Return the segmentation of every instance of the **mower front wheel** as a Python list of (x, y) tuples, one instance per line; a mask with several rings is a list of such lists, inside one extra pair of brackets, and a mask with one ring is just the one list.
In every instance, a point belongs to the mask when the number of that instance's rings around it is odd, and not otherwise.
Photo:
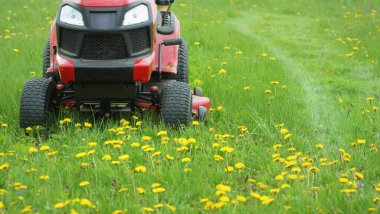
[(164, 86), (161, 97), (160, 110), (163, 120), (167, 125), (177, 127), (181, 125), (187, 125), (191, 122), (192, 118), (192, 95), (190, 87), (187, 83), (176, 81), (171, 81)]
[(46, 126), (51, 116), (54, 115), (55, 107), (56, 106), (54, 102), (56, 98), (56, 89), (55, 84), (52, 80), (45, 78), (38, 78), (27, 81), (23, 89), (21, 97), (20, 106), (20, 127), (23, 128), (31, 127), (37, 125)]

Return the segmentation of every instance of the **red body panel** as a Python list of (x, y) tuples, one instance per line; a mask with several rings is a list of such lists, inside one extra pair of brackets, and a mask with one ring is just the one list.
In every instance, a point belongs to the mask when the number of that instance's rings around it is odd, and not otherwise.
[(60, 76), (61, 81), (64, 83), (70, 83), (75, 81), (74, 65), (73, 62), (67, 59), (65, 59), (59, 56), (57, 53), (56, 58), (58, 64)]
[(194, 115), (198, 115), (198, 110), (199, 106), (202, 106), (208, 109), (210, 109), (211, 105), (210, 99), (207, 97), (202, 97), (194, 95), (192, 95), (192, 112)]
[[(172, 73), (176, 74), (177, 73), (177, 69), (178, 51), (179, 46), (163, 46), (162, 49), (162, 72)], [(176, 17), (175, 22), (175, 31), (173, 34), (169, 35), (165, 35), (159, 34), (157, 32), (156, 41), (156, 53), (158, 54), (158, 52), (159, 44), (165, 40), (166, 39), (179, 38), (180, 36), (180, 22), (179, 22)], [(153, 69), (154, 71), (158, 71), (158, 56), (157, 56), (155, 60), (154, 68)]]
[(142, 59), (136, 61), (134, 65), (133, 74), (133, 78), (135, 82), (138, 82), (145, 83), (150, 81), (151, 74), (154, 60), (155, 56), (155, 52), (153, 52), (149, 57)]

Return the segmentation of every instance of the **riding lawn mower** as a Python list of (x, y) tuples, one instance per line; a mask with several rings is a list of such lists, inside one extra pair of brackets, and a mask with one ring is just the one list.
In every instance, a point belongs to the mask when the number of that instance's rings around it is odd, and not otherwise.
[(210, 106), (210, 99), (202, 96), (202, 90), (197, 87), (191, 91), (188, 81), (188, 52), (186, 43), (180, 36), (180, 24), (174, 13), (169, 10), (173, 0), (63, 0), (50, 30), (50, 37), (45, 46), (43, 57), (43, 77), (27, 81), (22, 92), (20, 108), (20, 127), (25, 128), (37, 125), (46, 126), (60, 108), (74, 108), (83, 112), (99, 112), (108, 115), (114, 112), (126, 112), (147, 109), (153, 109), (159, 112), (165, 124), (172, 126), (188, 125), (194, 116), (200, 119), (204, 119)]

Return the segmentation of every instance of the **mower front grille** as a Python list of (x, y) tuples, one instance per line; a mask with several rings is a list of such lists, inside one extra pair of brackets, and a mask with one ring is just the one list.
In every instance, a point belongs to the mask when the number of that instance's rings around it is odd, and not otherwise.
[(77, 49), (79, 46), (79, 38), (80, 34), (78, 31), (64, 28), (61, 28), (60, 35), (60, 47), (64, 50), (73, 54), (77, 54)]
[(151, 47), (151, 43), (149, 29), (148, 27), (142, 27), (144, 28), (133, 29), (135, 30), (130, 30), (128, 33), (129, 39), (131, 43), (132, 52), (135, 53), (145, 50)]
[(89, 34), (85, 35), (83, 40), (81, 54), (80, 53), (81, 58), (89, 60), (110, 60), (123, 59), (127, 58), (127, 50), (125, 44), (124, 37), (120, 34)]

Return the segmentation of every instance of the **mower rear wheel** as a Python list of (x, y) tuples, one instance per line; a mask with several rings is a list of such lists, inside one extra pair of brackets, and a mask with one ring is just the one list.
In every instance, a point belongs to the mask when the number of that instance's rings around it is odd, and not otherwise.
[(47, 77), (47, 70), (50, 66), (50, 41), (48, 40), (44, 48), (43, 57), (43, 68), (42, 73), (43, 71), (43, 77)]
[(37, 125), (45, 126), (48, 124), (49, 118), (53, 115), (55, 110), (55, 106), (54, 102), (56, 98), (55, 90), (56, 90), (55, 84), (52, 80), (45, 78), (38, 78), (27, 81), (23, 89), (21, 97), (20, 108), (20, 127), (23, 128), (31, 127)]
[(160, 110), (163, 120), (167, 125), (177, 127), (181, 125), (187, 125), (191, 122), (192, 118), (192, 96), (190, 87), (187, 83), (175, 81), (166, 84), (163, 88), (161, 99)]

